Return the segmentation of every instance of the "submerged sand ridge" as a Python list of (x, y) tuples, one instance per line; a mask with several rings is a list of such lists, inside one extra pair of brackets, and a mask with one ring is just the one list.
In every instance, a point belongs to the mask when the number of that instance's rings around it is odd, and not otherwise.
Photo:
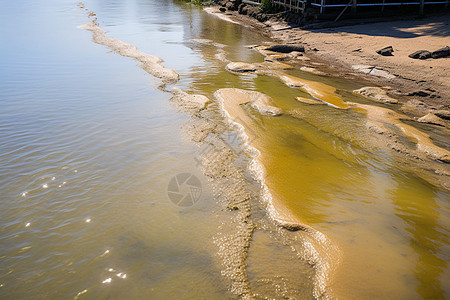
[[(95, 43), (105, 46), (122, 56), (129, 57), (134, 59), (141, 63), (141, 67), (149, 74), (162, 80), (164, 85), (177, 82), (180, 76), (173, 70), (165, 67), (161, 64), (163, 60), (156, 56), (145, 53), (137, 49), (135, 46), (117, 39), (108, 37), (106, 35), (106, 31), (100, 27), (94, 13), (88, 11), (88, 16), (92, 20), (83, 25), (78, 26), (78, 28), (90, 31), (92, 32), (92, 38)], [(84, 9), (84, 5), (80, 4), (79, 7)]]

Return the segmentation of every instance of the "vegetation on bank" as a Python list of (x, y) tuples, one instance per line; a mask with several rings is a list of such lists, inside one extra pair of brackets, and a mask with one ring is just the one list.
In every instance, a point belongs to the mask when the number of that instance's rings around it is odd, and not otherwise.
[(266, 13), (273, 13), (277, 12), (277, 8), (273, 5), (272, 0), (262, 0), (261, 3), (260, 7), (263, 12)]

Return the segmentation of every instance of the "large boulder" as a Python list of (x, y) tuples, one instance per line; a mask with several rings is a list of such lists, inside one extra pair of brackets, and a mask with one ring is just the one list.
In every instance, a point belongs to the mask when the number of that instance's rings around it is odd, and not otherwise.
[(393, 56), (393, 54), (392, 54), (394, 51), (392, 47), (393, 46), (390, 46), (386, 47), (376, 51), (376, 53), (377, 53), (383, 56)]
[(431, 52), (430, 52), (426, 50), (419, 50), (414, 52), (407, 56), (414, 59), (426, 59), (431, 58)]
[(431, 57), (435, 59), (438, 58), (446, 57), (450, 56), (450, 47), (448, 46), (445, 47), (440, 49), (439, 49), (431, 53)]
[(281, 44), (283, 45), (277, 45), (271, 46), (265, 49), (266, 50), (274, 52), (283, 53), (290, 53), (295, 51), (298, 52), (305, 52), (305, 50), (303, 46), (297, 45), (285, 45)]

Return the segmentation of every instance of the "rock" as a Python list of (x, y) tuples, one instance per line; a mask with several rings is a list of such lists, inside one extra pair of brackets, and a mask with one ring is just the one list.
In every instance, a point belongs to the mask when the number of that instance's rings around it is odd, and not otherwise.
[(450, 47), (448, 46), (445, 47), (440, 49), (439, 49), (431, 53), (431, 57), (435, 59), (439, 58), (446, 57), (450, 56)]
[(413, 91), (415, 92), (408, 93), (407, 96), (413, 96), (426, 97), (430, 96), (430, 93), (423, 91)]
[(419, 122), (423, 123), (427, 123), (441, 126), (445, 126), (445, 121), (439, 117), (432, 113), (428, 113), (428, 114), (418, 119)]
[(397, 76), (393, 75), (386, 71), (380, 69), (374, 68), (367, 74), (371, 75), (381, 77), (388, 79), (392, 79), (396, 77)]
[(224, 12), (226, 11), (226, 8), (225, 7), (221, 7), (220, 6), (219, 11)]
[(393, 56), (393, 54), (392, 54), (394, 50), (393, 50), (392, 46), (387, 46), (389, 47), (386, 47), (376, 51), (376, 53), (377, 53), (384, 56)]
[(382, 103), (389, 103), (393, 104), (398, 103), (398, 100), (392, 98), (387, 95), (386, 91), (378, 87), (364, 87), (357, 90), (354, 90), (353, 93), (361, 95), (371, 100)]
[(352, 68), (366, 74), (369, 74), (374, 68), (374, 66), (364, 65), (353, 65)]
[(256, 65), (242, 62), (232, 62), (227, 65), (226, 68), (228, 71), (244, 73), (242, 72), (252, 72), (256, 71), (257, 67)]
[(305, 50), (303, 46), (297, 45), (275, 45), (265, 49), (265, 50), (282, 53), (290, 53), (295, 51), (298, 52), (305, 52)]
[(430, 52), (426, 50), (421, 50), (417, 51), (407, 56), (414, 59), (424, 59), (431, 58), (431, 52)]

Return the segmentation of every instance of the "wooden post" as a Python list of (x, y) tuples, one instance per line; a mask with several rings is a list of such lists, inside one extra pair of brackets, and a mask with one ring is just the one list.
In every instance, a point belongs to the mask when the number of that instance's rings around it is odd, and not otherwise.
[(352, 11), (351, 11), (353, 16), (357, 15), (356, 14), (357, 8), (357, 0), (353, 0), (352, 5)]
[(420, 0), (420, 14), (423, 15), (424, 13), (424, 0)]

